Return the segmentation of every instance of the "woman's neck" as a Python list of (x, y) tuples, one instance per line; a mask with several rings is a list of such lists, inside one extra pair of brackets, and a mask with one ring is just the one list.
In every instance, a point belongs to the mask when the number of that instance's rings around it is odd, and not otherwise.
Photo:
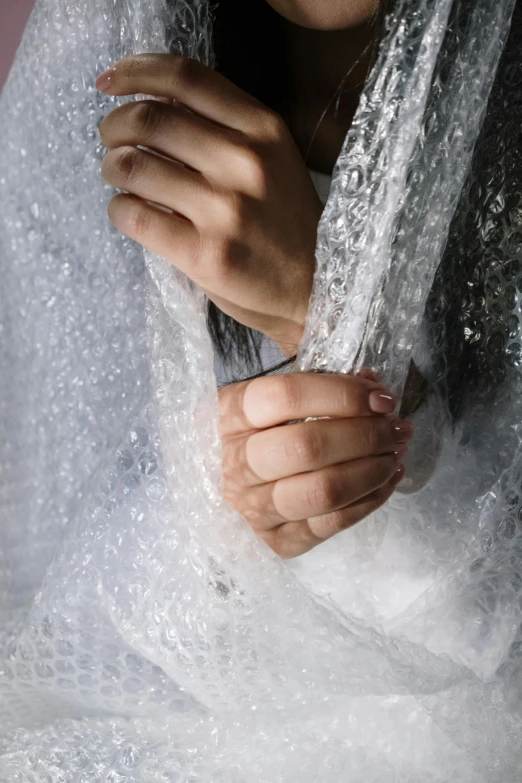
[[(331, 174), (356, 110), (361, 92), (374, 57), (374, 40), (378, 30), (371, 20), (364, 24), (344, 31), (321, 31), (307, 29), (285, 22), (285, 36), (290, 90), (287, 120), (295, 140), (309, 167), (327, 174)], [(337, 92), (342, 84), (339, 106), (336, 114)]]

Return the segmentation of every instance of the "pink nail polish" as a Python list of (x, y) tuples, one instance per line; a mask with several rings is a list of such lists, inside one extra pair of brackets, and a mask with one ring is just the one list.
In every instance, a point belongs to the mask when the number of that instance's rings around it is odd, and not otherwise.
[(405, 473), (405, 469), (404, 465), (401, 464), (392, 478), (390, 479), (389, 484), (394, 487), (398, 485), (403, 478)]
[(408, 444), (404, 443), (398, 445), (397, 448), (394, 453), (398, 461), (399, 460), (403, 458), (407, 452), (408, 448)]
[(378, 413), (390, 413), (396, 408), (396, 401), (392, 394), (381, 391), (374, 390), (369, 395), (369, 406), (372, 411)]
[(397, 418), (390, 421), (392, 429), (392, 434), (395, 441), (399, 443), (403, 443), (412, 439), (414, 431), (413, 426), (408, 420)]
[(100, 91), (107, 91), (112, 85), (115, 72), (115, 66), (113, 66), (108, 69), (99, 75), (96, 80), (96, 88)]

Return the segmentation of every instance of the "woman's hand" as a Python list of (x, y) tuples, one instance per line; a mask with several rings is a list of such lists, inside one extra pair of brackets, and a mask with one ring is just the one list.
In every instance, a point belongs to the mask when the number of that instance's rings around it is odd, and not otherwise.
[[(395, 409), (395, 401), (382, 385), (361, 376), (307, 373), (294, 373), (244, 381), (221, 388), (219, 392), (221, 430), (226, 500), (242, 514), (257, 533), (281, 556), (287, 558), (300, 555), (373, 512), (389, 498), (402, 477), (405, 468), (399, 463), (407, 448), (406, 442), (413, 436), (411, 423), (388, 415)], [(289, 424), (289, 421), (308, 417), (332, 417)]]
[[(101, 139), (109, 151), (104, 160), (101, 175), (110, 184), (129, 193), (115, 196), (109, 204), (109, 218), (120, 231), (168, 260), (194, 280), (218, 307), (241, 323), (267, 334), (290, 357), (302, 334), (313, 280), (317, 226), (323, 208), (302, 158), (282, 118), (210, 68), (192, 59), (168, 54), (145, 54), (124, 58), (97, 80), (97, 87), (112, 95), (146, 94), (170, 99), (174, 104), (154, 100), (134, 101), (113, 110), (100, 124)], [(170, 214), (151, 205), (149, 200), (174, 211)], [(147, 147), (150, 151), (137, 149), (137, 145)]]

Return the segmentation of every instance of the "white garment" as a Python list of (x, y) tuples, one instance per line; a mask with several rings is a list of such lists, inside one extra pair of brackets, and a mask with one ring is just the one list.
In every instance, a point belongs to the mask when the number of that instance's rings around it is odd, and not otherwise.
[(325, 206), (329, 194), (332, 180), (332, 176), (312, 169), (308, 169), (313, 183), (321, 201)]

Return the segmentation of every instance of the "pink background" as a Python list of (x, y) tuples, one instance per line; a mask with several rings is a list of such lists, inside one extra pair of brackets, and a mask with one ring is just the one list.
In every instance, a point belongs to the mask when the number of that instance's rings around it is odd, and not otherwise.
[(2, 89), (8, 74), (13, 59), (21, 39), (24, 28), (31, 11), (34, 4), (34, 0), (0, 0), (0, 90)]

